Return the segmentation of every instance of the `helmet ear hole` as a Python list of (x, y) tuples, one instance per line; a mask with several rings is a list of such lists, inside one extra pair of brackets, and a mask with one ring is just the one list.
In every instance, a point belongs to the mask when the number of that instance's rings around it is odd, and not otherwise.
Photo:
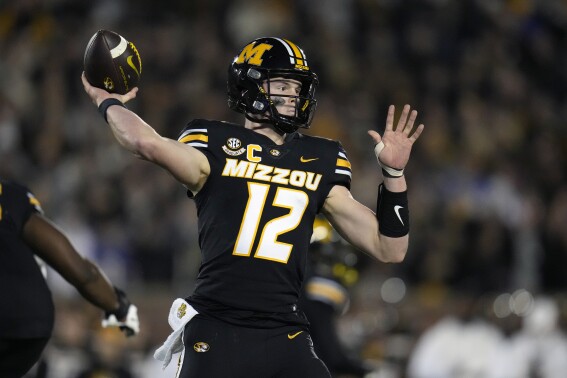
[(249, 68), (246, 74), (246, 76), (254, 80), (260, 80), (262, 77), (262, 73), (259, 71), (253, 68)]
[(253, 101), (252, 105), (252, 109), (254, 110), (250, 111), (255, 114), (259, 114), (265, 112), (268, 108), (268, 104), (266, 100), (261, 99), (257, 99)]

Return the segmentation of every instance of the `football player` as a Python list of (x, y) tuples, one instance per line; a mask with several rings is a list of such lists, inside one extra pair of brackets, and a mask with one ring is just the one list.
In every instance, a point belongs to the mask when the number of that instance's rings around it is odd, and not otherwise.
[(54, 306), (50, 292), (41, 269), (44, 262), (50, 265), (78, 290), (81, 295), (91, 303), (105, 311), (103, 326), (119, 326), (126, 335), (138, 334), (139, 326), (136, 306), (131, 304), (124, 292), (114, 287), (97, 265), (80, 255), (59, 228), (44, 215), (39, 201), (27, 188), (17, 183), (0, 178), (0, 288), (0, 374), (2, 378), (18, 378), (23, 376), (39, 359), (52, 333), (54, 321)]
[(361, 269), (366, 262), (345, 240), (344, 241), (324, 218), (317, 216), (314, 223), (304, 284), (299, 302), (300, 309), (304, 312), (310, 323), (310, 333), (314, 343), (314, 348), (317, 354), (325, 363), (333, 376), (347, 376), (352, 378), (370, 376), (375, 368), (371, 363), (354, 354), (343, 344), (339, 334), (337, 320), (350, 309), (350, 293), (353, 286), (357, 283)]
[(402, 262), (408, 248), (409, 216), (404, 171), (413, 145), (423, 130), (423, 125), (413, 127), (418, 113), (406, 104), (394, 128), (394, 106), (389, 107), (384, 135), (369, 131), (378, 161), (385, 177), (377, 192), (378, 207), (376, 213), (353, 198), (350, 192), (351, 164), (340, 142), (302, 134), (298, 131), (310, 126), (316, 107), (315, 92), (319, 81), (301, 48), (289, 40), (267, 37), (251, 41), (235, 57), (228, 68), (228, 106), (246, 117), (243, 125), (211, 120), (195, 119), (188, 123), (177, 140), (162, 137), (153, 128), (123, 105), (137, 96), (137, 87), (124, 95), (113, 94), (90, 85), (83, 74), (82, 79), (85, 90), (109, 125), (117, 141), (134, 155), (163, 167), (188, 189), (188, 195), (197, 205), (201, 262), (195, 289), (188, 297), (175, 300), (170, 311), (169, 321), (174, 331), (154, 356), (167, 364), (174, 352), (180, 352), (179, 377), (236, 377), (253, 375), (259, 377), (328, 377), (330, 372), (314, 352), (306, 318), (297, 308), (315, 216), (322, 212), (342, 236), (357, 248), (383, 262)]

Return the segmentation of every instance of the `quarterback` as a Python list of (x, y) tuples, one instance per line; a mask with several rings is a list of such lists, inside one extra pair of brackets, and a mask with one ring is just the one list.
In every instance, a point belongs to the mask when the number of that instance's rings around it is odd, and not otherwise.
[(195, 119), (187, 123), (176, 140), (163, 137), (123, 104), (136, 97), (137, 87), (124, 95), (112, 94), (92, 86), (82, 77), (85, 90), (108, 123), (118, 142), (134, 155), (163, 167), (185, 186), (197, 209), (201, 263), (194, 291), (174, 302), (168, 319), (174, 331), (154, 356), (168, 364), (172, 353), (180, 352), (179, 377), (318, 377), (330, 377), (327, 367), (315, 354), (309, 332), (309, 323), (297, 305), (304, 278), (308, 251), (315, 217), (321, 212), (342, 236), (355, 247), (383, 262), (394, 263), (402, 261), (408, 249), (409, 233), (409, 215), (404, 171), (413, 145), (423, 130), (423, 125), (413, 126), (418, 112), (405, 105), (394, 128), (394, 106), (389, 107), (384, 135), (368, 131), (385, 180), (377, 190), (377, 208), (375, 212), (354, 199), (350, 192), (352, 169), (347, 153), (338, 141), (302, 134), (299, 130), (310, 126), (317, 104), (315, 96), (318, 80), (301, 48), (292, 42), (281, 38), (266, 37), (254, 40), (240, 50), (228, 67), (228, 107), (244, 115), (243, 125), (213, 120)]

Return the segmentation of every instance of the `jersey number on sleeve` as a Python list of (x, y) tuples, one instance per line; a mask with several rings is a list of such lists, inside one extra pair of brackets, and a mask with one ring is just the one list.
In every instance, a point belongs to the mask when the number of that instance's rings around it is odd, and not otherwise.
[[(272, 205), (277, 207), (288, 208), (290, 213), (268, 221), (261, 231), (257, 248), (254, 257), (284, 263), (288, 262), (293, 245), (277, 241), (278, 236), (293, 230), (298, 226), (307, 207), (309, 200), (306, 192), (287, 188), (278, 187)], [(263, 210), (266, 205), (266, 199), (270, 188), (270, 184), (264, 184), (248, 182), (249, 197), (233, 253), (239, 256), (250, 256), (253, 244), (257, 237), (258, 229)]]

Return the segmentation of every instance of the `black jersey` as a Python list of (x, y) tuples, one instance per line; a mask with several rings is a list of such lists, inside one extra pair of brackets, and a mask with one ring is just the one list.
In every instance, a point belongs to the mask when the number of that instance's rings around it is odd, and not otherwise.
[(15, 338), (26, 338), (49, 337), (52, 331), (54, 318), (54, 309), (51, 294), (32, 251), (22, 240), (21, 235), (24, 225), (32, 214), (42, 212), (40, 203), (28, 189), (18, 184), (0, 179), (0, 310), (0, 337)]
[(232, 323), (260, 327), (267, 327), (286, 324), (308, 324), (297, 310), (297, 303), (303, 280), (314, 219), (320, 211), (329, 192), (334, 185), (342, 185), (350, 189), (351, 167), (345, 152), (338, 141), (295, 133), (288, 137), (283, 145), (276, 145), (268, 137), (238, 125), (216, 121), (194, 120), (184, 129), (178, 140), (202, 151), (208, 159), (211, 171), (206, 183), (194, 198), (197, 207), (199, 240), (202, 258), (194, 293), (187, 300), (200, 312)]

